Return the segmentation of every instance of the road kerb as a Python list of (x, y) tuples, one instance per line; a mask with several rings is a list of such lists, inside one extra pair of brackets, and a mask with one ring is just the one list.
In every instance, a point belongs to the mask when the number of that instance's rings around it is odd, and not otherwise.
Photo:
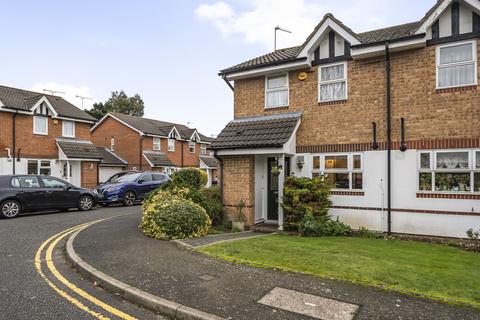
[(148, 293), (124, 283), (96, 269), (81, 259), (75, 251), (73, 245), (75, 238), (82, 230), (79, 230), (72, 234), (69, 238), (66, 244), (66, 257), (81, 274), (95, 282), (108, 291), (119, 295), (128, 301), (142, 306), (156, 312), (175, 319), (188, 320), (220, 320), (225, 319), (215, 315), (207, 313), (197, 309), (191, 308), (163, 298)]

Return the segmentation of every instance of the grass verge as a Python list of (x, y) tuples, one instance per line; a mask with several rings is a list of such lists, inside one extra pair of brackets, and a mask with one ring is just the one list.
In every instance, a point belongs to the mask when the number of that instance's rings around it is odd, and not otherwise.
[(445, 245), (409, 241), (376, 239), (353, 237), (331, 237), (311, 238), (282, 235), (268, 236), (218, 244), (200, 249), (203, 253), (234, 262), (265, 268), (275, 268), (288, 271), (299, 272), (320, 277), (341, 280), (424, 297), (450, 303), (467, 305), (480, 308), (480, 254), (469, 252)]

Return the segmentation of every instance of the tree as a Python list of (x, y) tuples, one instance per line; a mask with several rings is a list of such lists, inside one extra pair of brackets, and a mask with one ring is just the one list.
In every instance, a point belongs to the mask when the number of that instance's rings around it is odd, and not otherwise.
[(144, 103), (142, 99), (139, 94), (135, 94), (134, 96), (130, 97), (122, 90), (120, 91), (113, 91), (111, 96), (105, 103), (99, 102), (100, 103), (95, 103), (91, 109), (87, 111), (90, 115), (98, 119), (100, 119), (105, 115), (110, 112), (116, 112), (140, 117), (144, 115)]

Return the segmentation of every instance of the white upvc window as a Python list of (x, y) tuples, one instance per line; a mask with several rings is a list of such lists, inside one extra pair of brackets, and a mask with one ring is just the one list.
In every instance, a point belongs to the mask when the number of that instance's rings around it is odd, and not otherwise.
[(51, 161), (49, 160), (28, 160), (27, 165), (27, 174), (32, 175), (51, 175)]
[(160, 149), (161, 151), (161, 138), (157, 137), (154, 137), (153, 140), (153, 150), (159, 151)]
[(312, 170), (312, 175), (316, 176), (321, 174), (325, 174), (327, 183), (335, 189), (342, 190), (363, 190), (363, 154), (357, 153), (351, 153), (347, 154), (331, 154), (313, 155), (312, 160), (313, 165)]
[(111, 141), (110, 147), (110, 149), (113, 153), (115, 150), (115, 139), (116, 138), (112, 137), (110, 143)]
[(318, 75), (318, 102), (324, 102), (346, 100), (347, 98), (347, 65), (346, 61), (341, 63), (319, 66)]
[(461, 192), (465, 193), (480, 192), (480, 150), (451, 149), (447, 150), (424, 151), (418, 152), (418, 191), (423, 192), (433, 192), (456, 193)]
[(265, 108), (285, 107), (289, 105), (289, 80), (288, 73), (283, 74), (275, 75), (265, 77)]
[(48, 135), (48, 118), (43, 116), (34, 116), (33, 119), (33, 133), (39, 135)]
[(477, 85), (477, 49), (476, 40), (457, 43), (438, 46), (436, 49), (436, 85), (437, 89), (457, 87), (473, 85)]
[(203, 155), (206, 155), (207, 153), (207, 148), (206, 144), (202, 144), (200, 145), (201, 149), (201, 152), (199, 152)]
[(194, 141), (190, 141), (189, 144), (189, 152), (191, 153), (195, 153), (195, 143)]
[(62, 135), (63, 137), (74, 138), (75, 136), (75, 123), (76, 122), (63, 120), (62, 123)]
[(170, 152), (174, 152), (175, 150), (175, 139), (169, 138), (168, 141), (168, 151)]

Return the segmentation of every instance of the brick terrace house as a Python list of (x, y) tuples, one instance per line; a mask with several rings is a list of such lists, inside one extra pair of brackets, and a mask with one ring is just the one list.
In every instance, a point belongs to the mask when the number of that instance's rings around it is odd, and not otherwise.
[[(150, 170), (171, 173), (179, 168), (186, 167), (200, 167), (200, 157), (209, 160), (213, 157), (208, 154), (208, 148), (211, 143), (212, 139), (203, 135), (196, 130), (183, 125), (117, 113), (109, 113), (98, 122), (91, 130), (92, 140), (97, 146), (106, 148), (121, 157), (127, 164), (127, 168), (133, 170)], [(209, 174), (213, 174), (214, 167), (202, 166)], [(208, 176), (210, 182), (212, 177)]]
[(86, 113), (60, 97), (3, 86), (0, 86), (0, 174), (37, 174), (50, 175), (65, 179), (75, 185), (93, 189), (97, 183), (98, 165), (103, 157), (90, 140), (90, 128), (95, 123), (95, 119)]
[(220, 71), (221, 78), (234, 82), (234, 120), (228, 124), (211, 146), (222, 163), (222, 195), (228, 211), (232, 212), (241, 199), (246, 200), (249, 225), (264, 222), (278, 224), (282, 229), (283, 215), (281, 207), (284, 178), (288, 175), (311, 177), (323, 172), (328, 174), (327, 180), (333, 185), (331, 214), (355, 227), (363, 226), (371, 229), (404, 233), (464, 237), (467, 228), (480, 228), (480, 97), (478, 87), (478, 61), (480, 29), (480, 0), (453, 1), (440, 0), (419, 21), (362, 33), (355, 32), (327, 13), (302, 45), (275, 51)]

